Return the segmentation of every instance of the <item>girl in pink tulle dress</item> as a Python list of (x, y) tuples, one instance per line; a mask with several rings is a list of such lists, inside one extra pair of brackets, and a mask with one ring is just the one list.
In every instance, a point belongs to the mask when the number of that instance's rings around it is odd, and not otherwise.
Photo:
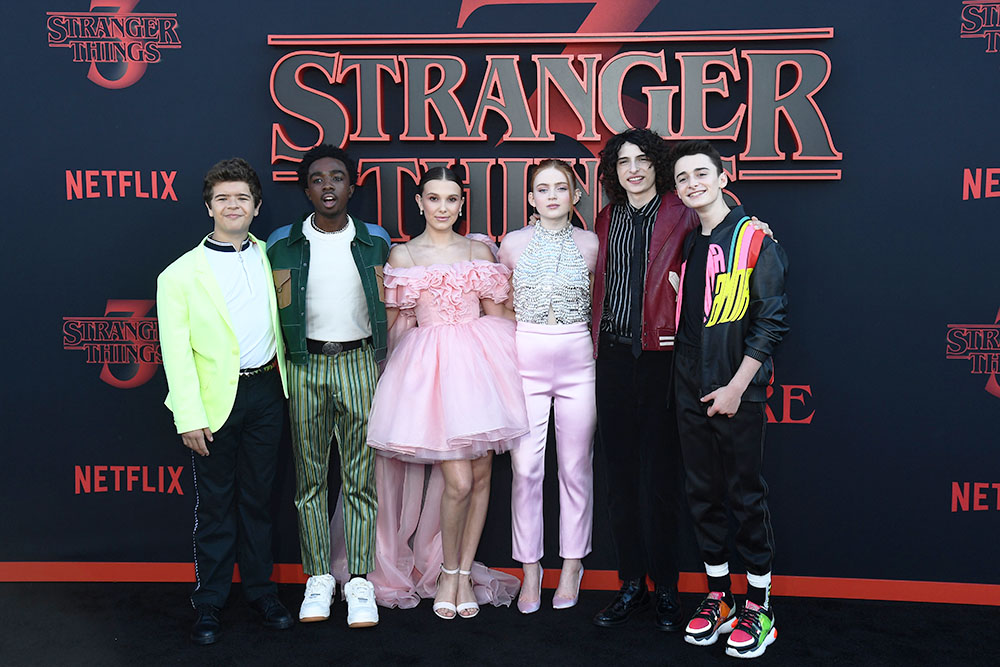
[[(517, 579), (473, 565), (488, 506), (493, 453), (507, 452), (528, 429), (521, 381), (516, 365), (513, 322), (505, 317), (503, 304), (509, 296), (509, 269), (496, 263), (489, 247), (452, 231), (463, 204), (461, 183), (451, 170), (437, 167), (422, 178), (417, 202), (426, 220), (425, 231), (407, 243), (393, 247), (384, 274), (386, 303), (390, 329), (398, 316), (413, 317), (417, 324), (396, 344), (378, 384), (369, 419), (368, 443), (381, 454), (377, 479), (379, 497), (378, 564), (372, 578), (380, 603), (413, 606), (402, 602), (435, 590), (434, 612), (443, 619), (477, 615), (479, 601), (508, 605), (518, 586)], [(396, 461), (408, 464), (435, 463), (435, 471), (424, 480), (424, 467), (401, 468)], [(434, 512), (439, 509), (441, 558), (433, 562), (437, 537)], [(433, 500), (432, 493), (440, 493), (439, 508)]]

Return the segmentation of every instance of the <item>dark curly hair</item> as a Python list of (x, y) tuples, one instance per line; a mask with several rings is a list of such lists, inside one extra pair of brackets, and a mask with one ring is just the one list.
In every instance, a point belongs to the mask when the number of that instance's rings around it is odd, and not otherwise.
[(247, 161), (241, 158), (230, 158), (218, 162), (206, 173), (203, 183), (203, 198), (206, 204), (210, 204), (214, 185), (225, 182), (243, 182), (247, 183), (255, 205), (261, 204), (262, 196), (261, 184), (257, 174)]
[(611, 138), (599, 154), (600, 161), (598, 172), (600, 182), (612, 203), (619, 204), (627, 202), (627, 195), (619, 180), (617, 169), (618, 154), (624, 143), (631, 143), (639, 147), (645, 155), (651, 159), (655, 175), (656, 192), (661, 195), (673, 189), (673, 179), (670, 171), (669, 146), (659, 135), (647, 129), (630, 129)]
[(315, 161), (325, 158), (331, 158), (341, 161), (346, 167), (350, 187), (356, 184), (357, 167), (355, 162), (345, 150), (328, 144), (320, 144), (307, 152), (303, 157), (297, 169), (298, 184), (305, 190), (308, 186), (309, 169)]

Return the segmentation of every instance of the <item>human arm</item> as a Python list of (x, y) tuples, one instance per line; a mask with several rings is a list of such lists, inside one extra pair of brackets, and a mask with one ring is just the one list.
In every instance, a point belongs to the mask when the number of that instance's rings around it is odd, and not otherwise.
[[(387, 268), (409, 268), (413, 266), (412, 258), (404, 244), (396, 244), (390, 248), (386, 265)], [(387, 329), (392, 329), (393, 326), (400, 313), (397, 303), (396, 289), (385, 290), (383, 285), (383, 292), (386, 296)]]
[[(498, 280), (506, 282), (507, 288), (484, 295), (480, 300), (481, 307), (484, 315), (514, 319), (514, 314), (512, 308), (512, 286), (510, 281), (513, 274), (508, 268), (502, 276), (498, 276)], [(491, 249), (482, 242), (473, 241), (471, 250), (472, 258), (497, 264)], [(502, 295), (502, 300), (498, 302), (495, 298)], [(507, 302), (511, 302), (511, 308), (507, 307)], [(505, 266), (501, 262), (498, 266)]]
[(205, 440), (212, 441), (208, 418), (202, 401), (200, 382), (194, 358), (194, 351), (191, 344), (190, 318), (187, 298), (179, 279), (165, 272), (157, 279), (157, 313), (159, 337), (164, 369), (169, 389), (168, 404), (173, 414), (175, 424), (184, 444), (204, 456), (209, 454)]

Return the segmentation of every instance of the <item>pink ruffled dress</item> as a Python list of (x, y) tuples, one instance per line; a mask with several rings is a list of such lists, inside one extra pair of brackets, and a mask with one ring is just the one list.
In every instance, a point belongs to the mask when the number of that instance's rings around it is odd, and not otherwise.
[[(505, 452), (528, 430), (521, 379), (516, 366), (513, 322), (499, 317), (480, 317), (480, 299), (489, 298), (500, 304), (508, 298), (510, 271), (504, 266), (477, 259), (454, 264), (396, 269), (387, 265), (384, 276), (386, 305), (402, 310), (390, 333), (390, 357), (376, 390), (369, 421), (368, 444), (378, 450), (375, 469), (378, 504), (376, 527), (376, 567), (367, 577), (374, 585), (377, 604), (388, 607), (411, 608), (436, 593), (436, 580), (443, 558), (440, 527), (440, 505), (445, 483), (439, 466), (423, 463), (482, 456), (486, 451)], [(519, 589), (519, 579), (474, 562), (472, 569), (473, 589), (480, 604), (509, 605)], [(348, 576), (341, 496), (332, 521), (332, 573), (341, 580)]]
[(404, 336), (394, 350), (379, 381), (373, 401), (368, 426), (368, 444), (384, 455), (408, 462), (429, 463), (445, 460), (474, 459), (490, 451), (499, 453), (509, 450), (528, 429), (522, 385), (517, 368), (514, 340), (515, 322), (504, 318), (480, 315), (480, 299), (491, 299), (498, 304), (508, 299), (510, 270), (502, 265), (478, 259), (452, 264), (396, 268), (386, 265), (384, 276), (386, 306), (412, 312), (418, 325)]

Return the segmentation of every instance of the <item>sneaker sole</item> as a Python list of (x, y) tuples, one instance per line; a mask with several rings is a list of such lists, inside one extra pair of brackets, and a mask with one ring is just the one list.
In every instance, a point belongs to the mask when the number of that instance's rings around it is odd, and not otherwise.
[(303, 623), (308, 623), (326, 621), (329, 619), (329, 616), (312, 616), (308, 617), (300, 617), (299, 621)]
[(772, 627), (762, 643), (754, 649), (750, 650), (745, 649), (742, 651), (736, 647), (728, 646), (726, 650), (726, 654), (732, 657), (748, 659), (757, 657), (763, 654), (768, 646), (776, 641), (777, 633), (776, 627)]
[(377, 626), (378, 622), (377, 620), (375, 621), (365, 620), (367, 621), (360, 621), (352, 623), (348, 623), (349, 628), (365, 628)]

